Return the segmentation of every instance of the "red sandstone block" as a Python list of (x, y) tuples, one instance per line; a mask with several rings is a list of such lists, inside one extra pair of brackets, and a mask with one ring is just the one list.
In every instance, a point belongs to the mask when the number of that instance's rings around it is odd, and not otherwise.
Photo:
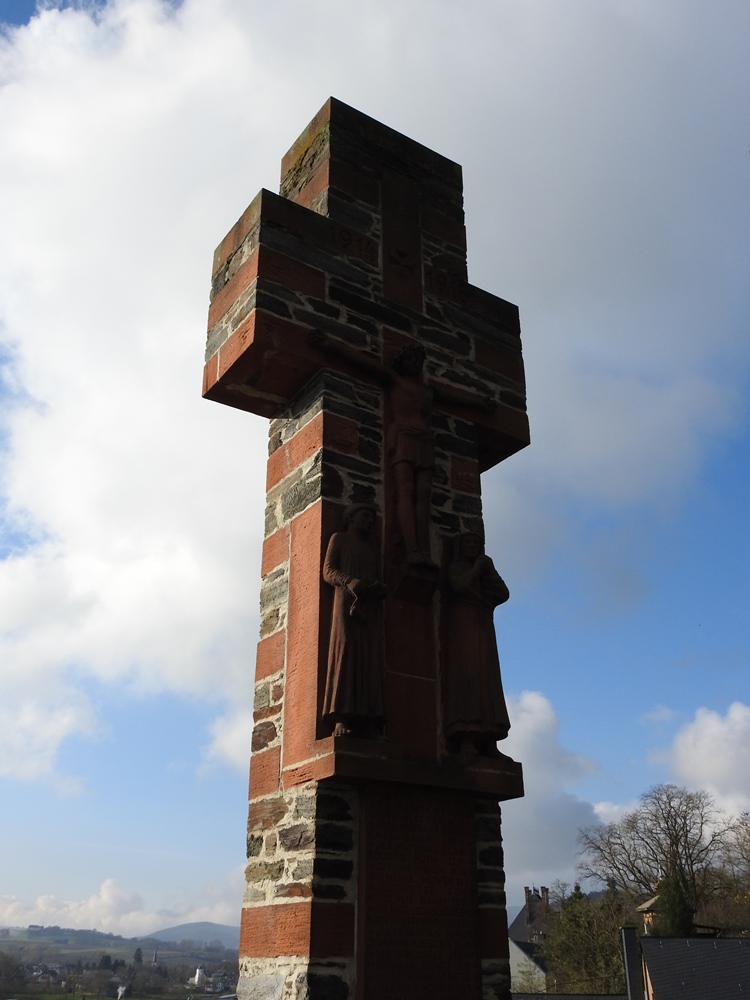
[(202, 394), (205, 396), (210, 389), (216, 384), (218, 377), (218, 353), (213, 355), (211, 359), (204, 365)]
[(482, 959), (509, 959), (509, 950), (507, 928), (507, 916), (505, 908), (479, 908), (479, 926), (480, 952)]
[(250, 799), (269, 794), (279, 789), (280, 775), (280, 746), (257, 752), (252, 754), (250, 768), (249, 797)]
[(289, 199), (276, 195), (272, 195), (268, 192), (264, 192), (263, 216), (265, 221), (277, 223), (296, 235), (303, 238), (313, 246), (320, 248), (325, 248), (330, 244), (332, 221), (328, 218), (306, 208)]
[(284, 665), (285, 649), (285, 634), (282, 630), (258, 642), (256, 658), (255, 679), (260, 680), (282, 669)]
[(437, 756), (437, 725), (436, 688), (435, 681), (386, 672), (386, 720), (385, 735), (388, 740), (404, 746), (408, 754), (420, 760), (435, 760)]
[(467, 309), (472, 315), (484, 318), (500, 326), (508, 333), (518, 336), (520, 335), (520, 326), (519, 311), (516, 305), (471, 284), (467, 284)]
[(309, 956), (310, 950), (310, 928), (311, 906), (310, 900), (295, 903), (246, 908), (242, 909), (239, 957)]
[(268, 906), (244, 908), (242, 912), (240, 940), (240, 957), (307, 956), (317, 958), (346, 958), (354, 955), (354, 906), (346, 903), (324, 903), (303, 898), (298, 902), (282, 903)]
[(292, 764), (282, 769), (281, 784), (282, 789), (286, 790), (313, 781), (321, 781), (337, 774), (336, 767), (336, 759), (333, 753), (333, 736), (317, 742), (315, 751), (325, 754), (299, 765)]
[(374, 176), (352, 169), (334, 156), (330, 161), (329, 170), (329, 185), (335, 190), (344, 192), (356, 199), (364, 202), (372, 207), (379, 207), (380, 197), (379, 184)]
[(472, 459), (453, 455), (451, 459), (450, 475), (452, 488), (464, 492), (478, 495), (480, 491), (480, 475), (478, 462)]
[(289, 558), (289, 526), (285, 526), (264, 540), (262, 552), (261, 576), (264, 576)]
[(292, 322), (261, 308), (253, 311), (246, 322), (252, 324), (252, 337), (250, 343), (246, 343), (245, 355), (228, 371), (225, 362), (224, 353), (226, 346), (220, 351), (220, 370), (222, 378), (229, 382), (245, 383), (246, 390), (254, 389), (286, 399), (291, 398), (313, 374), (320, 370), (320, 352), (313, 349), (306, 341), (311, 325)]
[[(482, 414), (482, 419), (477, 419), (476, 424), (481, 438), (484, 427), (490, 428), (497, 434), (501, 434), (524, 442), (523, 446), (529, 442), (529, 432), (528, 417), (525, 411), (520, 410), (502, 403), (498, 403), (493, 411), (488, 414)], [(483, 467), (481, 471), (485, 471)]]
[(291, 322), (263, 309), (254, 309), (219, 351), (219, 376), (223, 383), (243, 383), (263, 393), (289, 399), (320, 366), (320, 354), (307, 344), (306, 336), (310, 329), (308, 325)]
[(252, 255), (247, 259), (213, 299), (209, 307), (208, 324), (209, 333), (236, 300), (258, 277), (259, 251), (257, 247)]
[(398, 673), (425, 678), (435, 679), (435, 656), (434, 623), (431, 605), (417, 605), (396, 600), (386, 603), (386, 659), (388, 670)]
[(378, 267), (379, 257), (379, 245), (376, 241), (365, 235), (341, 225), (334, 223), (331, 232), (331, 246), (339, 254), (359, 259), (374, 267)]
[(316, 738), (321, 680), (325, 665), (320, 623), (323, 610), (328, 606), (329, 596), (323, 589), (330, 590), (323, 582), (321, 575), (323, 544), (323, 530), (322, 503), (316, 503), (294, 519), (291, 524), (291, 559), (293, 566), (289, 582), (287, 640), (286, 683), (284, 710), (284, 746), (283, 763), (285, 767), (308, 758)]
[(357, 422), (352, 419), (327, 412), (324, 416), (323, 435), (323, 442), (325, 447), (344, 454), (356, 454), (359, 446), (359, 432)]
[(238, 328), (219, 349), (216, 356), (218, 360), (218, 377), (223, 379), (232, 367), (245, 353), (252, 344), (255, 338), (255, 326), (258, 313), (254, 310), (250, 315)]
[(463, 223), (425, 205), (422, 210), (421, 218), (423, 227), (425, 231), (466, 251), (466, 231)]
[(319, 958), (349, 957), (354, 955), (355, 922), (355, 905), (346, 903), (313, 901), (312, 906), (312, 919), (310, 949), (310, 957)]
[(261, 244), (259, 272), (261, 279), (268, 279), (300, 293), (321, 299), (325, 298), (326, 290), (326, 276), (322, 271), (295, 260)]
[(452, 301), (464, 307), (467, 305), (469, 296), (467, 282), (464, 276), (442, 268), (426, 265), (424, 271), (425, 290), (427, 294)]
[(497, 343), (492, 343), (481, 338), (477, 337), (475, 343), (475, 355), (477, 363), (493, 371), (518, 382), (522, 388), (525, 383), (525, 376), (522, 355), (520, 350), (513, 350)]

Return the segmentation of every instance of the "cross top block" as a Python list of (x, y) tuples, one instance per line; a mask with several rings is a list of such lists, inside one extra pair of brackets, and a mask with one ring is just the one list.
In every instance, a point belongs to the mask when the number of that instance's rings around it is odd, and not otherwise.
[(426, 373), (433, 382), (495, 400), (495, 405), (474, 417), (480, 468), (484, 471), (529, 444), (518, 307), (468, 283), (461, 166), (331, 97), (282, 160), (280, 196), (263, 189), (215, 251), (203, 392), (208, 398), (268, 417), (277, 417), (320, 368), (332, 368), (365, 382), (368, 378), (340, 359), (324, 356), (307, 341), (310, 331), (318, 330), (387, 364), (408, 343), (418, 343), (426, 350)]

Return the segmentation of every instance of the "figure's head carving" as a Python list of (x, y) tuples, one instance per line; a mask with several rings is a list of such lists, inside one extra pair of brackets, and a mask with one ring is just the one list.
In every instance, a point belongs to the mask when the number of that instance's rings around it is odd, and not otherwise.
[(483, 535), (478, 532), (472, 531), (467, 531), (454, 536), (452, 548), (452, 557), (454, 561), (463, 558), (475, 558), (483, 553), (485, 544)]
[(391, 369), (400, 375), (408, 374), (412, 374), (416, 371), (421, 371), (426, 359), (426, 351), (421, 345), (415, 344), (408, 344), (397, 352), (390, 364)]
[(377, 509), (374, 505), (367, 503), (358, 503), (347, 506), (344, 511), (343, 518), (343, 523), (345, 528), (349, 526), (360, 512), (366, 512), (370, 514), (373, 522), (377, 516)]

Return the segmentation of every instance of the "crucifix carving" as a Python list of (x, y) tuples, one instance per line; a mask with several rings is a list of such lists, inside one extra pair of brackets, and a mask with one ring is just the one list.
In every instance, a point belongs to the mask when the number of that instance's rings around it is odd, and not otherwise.
[(396, 489), (395, 505), (397, 519), (405, 549), (405, 562), (433, 567), (430, 539), (430, 515), (433, 473), (435, 462), (432, 421), (434, 400), (472, 408), (494, 409), (495, 403), (491, 397), (438, 384), (424, 384), (423, 372), (426, 355), (421, 344), (408, 345), (398, 353), (389, 366), (385, 366), (368, 353), (357, 351), (319, 331), (313, 331), (307, 339), (311, 344), (327, 354), (342, 357), (383, 386), (387, 392), (390, 418), (386, 431), (386, 460), (392, 471)]

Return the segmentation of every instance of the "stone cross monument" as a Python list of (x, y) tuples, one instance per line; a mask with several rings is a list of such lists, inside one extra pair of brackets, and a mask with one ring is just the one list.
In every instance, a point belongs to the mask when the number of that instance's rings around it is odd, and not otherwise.
[(271, 419), (249, 800), (247, 888), (242, 909), (239, 1000), (474, 1000), (509, 997), (509, 969), (499, 802), (523, 795), (521, 766), (496, 750), (509, 728), (495, 642), (493, 611), (509, 594), (485, 549), (479, 474), (529, 444), (517, 307), (468, 283), (460, 166), (331, 98), (282, 160), (280, 196), (262, 190), (215, 251), (203, 395)]

